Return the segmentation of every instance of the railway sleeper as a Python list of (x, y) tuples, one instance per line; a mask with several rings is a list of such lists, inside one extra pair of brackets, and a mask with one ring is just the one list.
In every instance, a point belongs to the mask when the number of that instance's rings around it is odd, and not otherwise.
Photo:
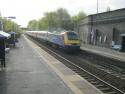
[(119, 78), (123, 80), (125, 80), (125, 77), (121, 76)]
[(92, 81), (97, 81), (95, 79), (91, 78), (90, 79), (86, 79), (91, 82)]
[(125, 79), (125, 75), (121, 75), (120, 77), (124, 79)]
[(81, 72), (77, 69), (71, 69), (77, 73)]
[(98, 88), (105, 87), (104, 84), (98, 84), (94, 86)]
[(100, 83), (97, 81), (91, 81), (90, 83), (94, 85), (96, 84), (96, 85)]
[(77, 74), (80, 74), (78, 75), (85, 77), (83, 76), (88, 76), (83, 72), (77, 72)]
[(107, 94), (117, 94), (117, 92), (113, 91), (109, 88), (107, 87), (103, 84), (96, 84), (98, 85), (94, 85), (94, 86)]
[(99, 89), (104, 92), (110, 91), (112, 90), (108, 87), (103, 87), (99, 88)]
[(125, 75), (122, 75), (122, 77), (125, 77)]
[(117, 77), (120, 77), (122, 75), (117, 73), (113, 73), (111, 74)]
[(112, 74), (114, 72), (111, 70), (103, 70), (110, 74)]
[(89, 80), (91, 78), (89, 76), (85, 76), (84, 79)]
[(113, 91), (109, 92), (105, 93), (107, 94), (117, 94), (117, 92)]
[(74, 69), (75, 69), (77, 68), (73, 66), (68, 64), (64, 64), (73, 70)]
[(122, 75), (114, 73), (115, 74), (111, 74), (123, 80), (125, 80), (125, 75)]
[(87, 75), (82, 73), (79, 73), (79, 76), (80, 74), (83, 78), (86, 77), (87, 77)]
[(89, 78), (91, 79), (87, 79), (87, 81), (91, 82), (95, 82), (97, 80), (93, 79)]

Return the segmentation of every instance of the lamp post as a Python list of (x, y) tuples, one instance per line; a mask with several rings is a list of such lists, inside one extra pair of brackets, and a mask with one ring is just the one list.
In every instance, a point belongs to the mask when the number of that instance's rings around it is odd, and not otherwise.
[(97, 1), (97, 15), (98, 13), (98, 0)]

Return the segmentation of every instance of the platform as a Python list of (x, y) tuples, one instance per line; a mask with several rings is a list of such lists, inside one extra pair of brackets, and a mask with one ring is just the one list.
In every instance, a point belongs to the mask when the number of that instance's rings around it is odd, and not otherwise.
[(93, 53), (103, 56), (117, 60), (125, 62), (125, 52), (122, 52), (118, 51), (108, 48), (95, 46), (86, 44), (82, 44), (81, 46), (81, 50), (83, 50)]
[(2, 69), (0, 69), (0, 94), (103, 94), (100, 90), (96, 89), (93, 85), (90, 84), (84, 79), (68, 68), (52, 56), (50, 55), (39, 47), (29, 40), (24, 36), (22, 36), (19, 41), (15, 48), (11, 48), (10, 52), (7, 57), (7, 63), (6, 68)]

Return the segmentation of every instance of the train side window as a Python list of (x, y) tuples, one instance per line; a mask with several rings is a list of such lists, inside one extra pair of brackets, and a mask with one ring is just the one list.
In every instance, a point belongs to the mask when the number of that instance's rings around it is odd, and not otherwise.
[(107, 36), (104, 36), (104, 42), (105, 44), (107, 40)]
[(102, 36), (99, 36), (99, 41), (101, 44), (102, 38)]

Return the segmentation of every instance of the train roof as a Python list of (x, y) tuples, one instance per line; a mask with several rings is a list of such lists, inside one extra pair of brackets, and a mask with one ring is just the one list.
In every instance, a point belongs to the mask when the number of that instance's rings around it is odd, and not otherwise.
[(25, 32), (36, 33), (47, 33), (49, 31), (27, 31)]
[(54, 34), (59, 34), (69, 32), (73, 32), (77, 33), (74, 31), (63, 30), (59, 30), (49, 31), (45, 30), (47, 31), (43, 30), (45, 31), (28, 31), (26, 32), (37, 33), (48, 33), (46, 32)]
[(53, 33), (57, 33), (68, 32), (76, 32), (74, 31), (62, 30), (59, 31), (57, 30), (51, 32)]

